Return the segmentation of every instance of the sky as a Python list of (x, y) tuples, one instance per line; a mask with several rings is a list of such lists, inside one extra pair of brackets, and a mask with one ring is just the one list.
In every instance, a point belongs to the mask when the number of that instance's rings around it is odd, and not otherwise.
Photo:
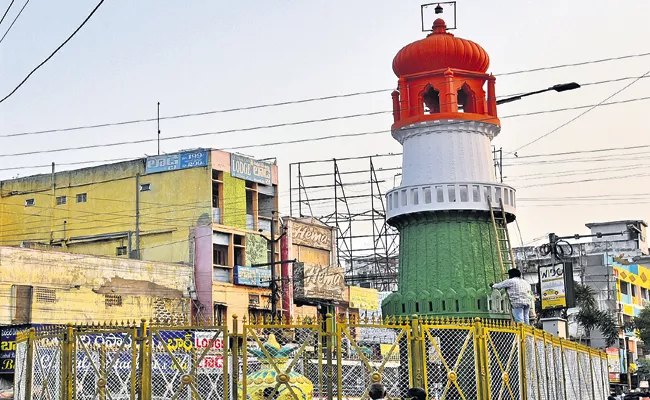
[[(281, 209), (289, 211), (289, 162), (401, 152), (401, 147), (388, 133), (392, 122), (390, 90), (398, 83), (390, 65), (400, 47), (424, 37), (420, 27), (420, 1), (251, 1), (247, 2), (144, 0), (107, 0), (78, 34), (11, 97), (0, 105), (0, 179), (48, 172), (51, 167), (27, 168), (56, 162), (57, 170), (74, 168), (63, 164), (153, 155), (157, 152), (155, 142), (56, 152), (50, 150), (156, 138), (156, 122), (4, 138), (11, 134), (156, 117), (157, 102), (161, 102), (161, 117), (373, 90), (387, 89), (377, 94), (161, 121), (161, 138), (383, 111), (375, 115), (316, 123), (161, 141), (162, 152), (201, 147), (228, 149), (246, 145), (258, 146), (237, 150), (257, 158), (276, 157), (280, 171)], [(584, 223), (623, 219), (649, 219), (650, 148), (532, 157), (552, 153), (650, 145), (647, 117), (650, 100), (598, 107), (528, 147), (518, 148), (577, 117), (584, 109), (507, 118), (511, 115), (600, 103), (633, 81), (627, 80), (591, 85), (566, 93), (550, 92), (498, 107), (503, 129), (493, 144), (504, 151), (504, 181), (517, 189), (518, 206), (513, 245), (528, 244), (552, 231), (561, 236), (587, 232)], [(498, 76), (504, 73), (650, 52), (649, 1), (631, 0), (621, 3), (600, 0), (494, 1), (458, 0), (456, 36), (477, 42), (490, 54), (490, 72), (497, 74), (497, 96), (520, 93), (574, 81), (582, 84), (620, 78), (639, 77), (650, 71), (650, 56), (511, 75)], [(31, 0), (0, 45), (0, 98), (4, 96), (73, 31), (96, 5), (94, 1), (69, 0), (62, 2)], [(609, 100), (616, 101), (646, 97), (650, 89), (650, 77), (641, 79)], [(381, 134), (270, 146), (264, 143), (384, 130)], [(2, 36), (25, 0), (17, 0), (0, 28)], [(395, 170), (380, 173), (382, 190), (393, 188)], [(397, 167), (402, 162), (398, 156), (379, 161), (379, 167)], [(315, 172), (331, 172), (329, 165), (315, 166)], [(45, 151), (37, 155), (9, 156), (28, 151)], [(11, 0), (0, 0), (0, 11), (4, 11)], [(365, 167), (361, 162), (350, 162), (346, 168)], [(356, 203), (353, 207), (368, 208), (368, 203)], [(325, 204), (313, 213), (327, 212)], [(449, 9), (443, 17), (450, 20)]]

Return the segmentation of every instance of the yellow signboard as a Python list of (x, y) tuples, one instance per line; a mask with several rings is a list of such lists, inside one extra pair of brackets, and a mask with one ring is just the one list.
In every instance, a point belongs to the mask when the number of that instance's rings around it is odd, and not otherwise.
[(542, 309), (551, 309), (564, 308), (567, 306), (566, 297), (566, 290), (564, 270), (564, 265), (562, 264), (551, 266), (539, 266), (539, 278), (541, 293), (542, 305)]
[(379, 298), (377, 289), (364, 288), (353, 286), (349, 286), (349, 307), (364, 310), (375, 311), (379, 311)]

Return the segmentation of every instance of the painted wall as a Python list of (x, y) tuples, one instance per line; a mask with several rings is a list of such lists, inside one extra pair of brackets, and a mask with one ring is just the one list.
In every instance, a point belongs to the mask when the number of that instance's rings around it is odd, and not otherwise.
[(189, 317), (188, 297), (190, 288), (194, 286), (192, 269), (187, 265), (122, 259), (113, 257), (79, 256), (65, 253), (6, 247), (0, 247), (0, 298), (4, 300), (0, 306), (0, 324), (11, 324), (16, 302), (12, 285), (28, 285), (33, 287), (32, 314), (31, 322), (36, 324), (53, 323), (104, 321), (147, 318), (166, 318), (172, 315)]
[[(144, 159), (58, 173), (54, 175), (55, 190), (52, 189), (52, 175), (40, 175), (2, 182), (0, 204), (0, 243), (7, 245), (17, 245), (24, 241), (56, 244), (61, 246), (61, 250), (70, 252), (116, 256), (118, 247), (136, 248), (135, 234), (136, 226), (136, 195), (141, 184), (150, 184), (150, 191), (139, 191), (139, 217), (140, 243), (142, 259), (170, 262), (190, 262), (190, 239), (191, 226), (211, 224), (211, 170), (207, 167), (196, 168), (144, 175)], [(76, 195), (86, 193), (86, 202), (77, 202)], [(66, 196), (66, 204), (56, 204), (59, 196)], [(34, 206), (25, 207), (26, 199), (34, 199)], [(141, 174), (138, 184), (136, 174)]]
[(239, 330), (241, 333), (241, 325), (245, 316), (248, 321), (249, 307), (253, 306), (249, 302), (249, 297), (251, 294), (260, 296), (260, 304), (255, 306), (259, 309), (268, 309), (268, 301), (261, 296), (270, 297), (270, 289), (240, 286), (224, 283), (214, 282), (212, 295), (214, 303), (225, 305), (227, 308), (227, 315), (228, 327), (232, 329), (232, 317), (237, 314), (240, 324)]
[(230, 173), (224, 172), (223, 176), (224, 188), (224, 198), (223, 223), (227, 226), (240, 229), (246, 229), (246, 192), (245, 181), (231, 176)]

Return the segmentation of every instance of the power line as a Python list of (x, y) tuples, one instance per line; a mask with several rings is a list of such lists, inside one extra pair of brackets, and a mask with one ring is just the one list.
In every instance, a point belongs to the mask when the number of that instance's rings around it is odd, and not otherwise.
[(597, 104), (587, 109), (573, 118), (562, 124), (550, 131), (527, 143), (506, 154), (512, 154), (548, 136), (566, 126), (570, 124), (604, 103), (625, 90), (634, 84), (641, 79), (650, 74), (650, 70), (641, 76), (635, 79), (631, 82), (609, 96), (607, 97)]
[[(17, 20), (20, 16), (30, 0), (26, 0), (26, 2), (25, 3), (16, 16), (0, 40), (0, 44), (4, 40), (7, 35), (14, 25)], [(9, 7), (5, 13), (2, 18), (3, 21), (5, 17), (10, 8), (13, 3), (13, 0), (12, 1)], [(2, 22), (0, 19), (0, 23)]]
[(4, 20), (6, 16), (10, 10), (15, 1), (16, 0), (11, 0), (11, 1), (8, 7), (4, 13), (2, 17), (1, 19), (0, 17), (0, 26)]
[[(317, 119), (297, 121), (292, 122), (233, 129), (218, 131), (179, 135), (162, 138), (159, 140), (174, 140), (184, 138), (220, 135), (227, 133), (233, 133), (300, 125), (321, 122), (347, 119), (365, 116), (393, 113), (393, 109), (389, 111), (380, 111)], [(44, 150), (38, 150), (19, 153), (14, 153), (0, 154), (0, 158), (29, 155), (61, 152), (120, 146), (153, 142), (158, 141), (157, 137), (147, 139), (81, 146)], [(258, 147), (264, 147), (276, 145), (325, 140), (346, 137), (352, 137), (372, 135), (391, 132), (388, 130), (348, 134), (332, 135), (320, 137), (251, 145), (239, 146), (223, 149), (238, 149)], [(650, 96), (646, 97), (636, 98), (613, 102), (562, 108), (532, 112), (507, 115), (499, 118), (503, 119), (545, 114), (588, 108), (649, 100)], [(495, 117), (487, 117), (482, 121), (489, 121)], [(461, 124), (466, 123), (466, 121), (459, 121), (455, 124)], [(418, 129), (416, 127), (404, 129)]]
[[(274, 107), (297, 104), (301, 104), (319, 101), (352, 97), (386, 92), (396, 90), (393, 88), (380, 89), (347, 93), (280, 102), (255, 105), (216, 110), (182, 114), (164, 117), (160, 117), (160, 120), (166, 120), (209, 115)], [(10, 137), (72, 131), (143, 123), (157, 121), (159, 118), (144, 118), (138, 119), (112, 122), (89, 125), (34, 131), (21, 132), (5, 135), (0, 135), (0, 137)], [(636, 54), (582, 62), (571, 64), (567, 64), (501, 73), (494, 74), (494, 76), (506, 76), (531, 72), (592, 64), (624, 59), (648, 56), (650, 53)], [(635, 77), (622, 77), (613, 79), (581, 84), (583, 86), (596, 85), (630, 79), (635, 79)], [(508, 97), (512, 95), (497, 96), (500, 97)]]
[[(13, 90), (3, 98), (0, 99), (0, 103), (4, 102), (7, 99), (15, 93), (37, 70), (47, 62), (63, 47), (67, 44), (86, 23), (103, 3), (106, 0), (100, 0), (99, 2), (91, 12), (86, 18), (70, 36), (59, 46), (43, 61), (34, 68)], [(5, 37), (4, 36), (0, 40), (0, 44)], [(29, 0), (26, 1), (29, 2)]]
[(531, 158), (545, 157), (560, 156), (577, 154), (602, 152), (623, 150), (627, 150), (645, 148), (649, 148), (650, 144), (646, 145), (639, 145), (619, 147), (602, 148), (598, 149), (582, 150), (562, 152), (552, 153), (535, 154), (531, 155), (525, 155), (514, 157), (504, 157), (503, 160), (513, 160)]

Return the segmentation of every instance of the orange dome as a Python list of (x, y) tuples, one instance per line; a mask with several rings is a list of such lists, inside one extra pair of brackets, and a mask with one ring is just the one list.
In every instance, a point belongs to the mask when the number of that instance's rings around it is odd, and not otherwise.
[(441, 19), (436, 19), (433, 25), (433, 32), (425, 38), (414, 42), (404, 47), (398, 52), (393, 61), (393, 71), (398, 77), (406, 75), (441, 69), (452, 68), (482, 73), (486, 72), (489, 66), (489, 57), (486, 51), (479, 45), (469, 40), (458, 38), (446, 31), (446, 23)]

